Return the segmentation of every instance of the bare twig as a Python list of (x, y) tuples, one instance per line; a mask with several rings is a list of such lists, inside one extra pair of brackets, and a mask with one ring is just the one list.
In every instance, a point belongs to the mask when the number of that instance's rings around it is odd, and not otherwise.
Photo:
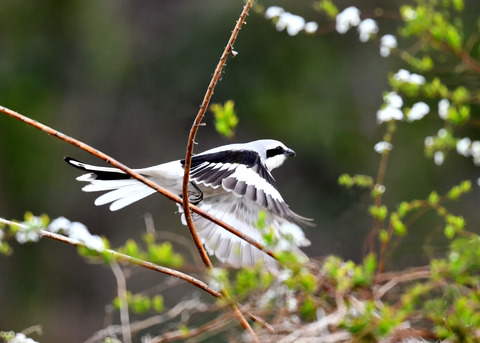
[(204, 333), (214, 331), (212, 330), (224, 329), (232, 318), (232, 316), (227, 314), (223, 316), (218, 317), (207, 323), (195, 329), (189, 329), (187, 332), (180, 330), (168, 332), (160, 336), (153, 338), (149, 343), (164, 343), (178, 340), (183, 339), (195, 337)]
[[(249, 11), (253, 3), (253, 0), (248, 0), (245, 4), (228, 42), (217, 65), (197, 115), (191, 128), (188, 140), (184, 166), (184, 174), (182, 194), (184, 214), (186, 222), (195, 244), (204, 263), (208, 269), (212, 267), (211, 262), (204, 248), (196, 231), (191, 215), (188, 193), (188, 187), (190, 180), (191, 161), (194, 147), (196, 134), (202, 121), (216, 85), (220, 77), (227, 58), (232, 51), (234, 43)], [(254, 342), (260, 342), (257, 336), (241, 312), (236, 304), (232, 303), (232, 309), (237, 319), (245, 330), (249, 332), (251, 337)], [(222, 290), (222, 294), (225, 298), (229, 298), (226, 290)]]
[(188, 188), (190, 181), (190, 175), (191, 163), (196, 134), (202, 121), (216, 85), (220, 77), (227, 58), (232, 50), (233, 45), (244, 22), (249, 10), (253, 4), (253, 0), (249, 0), (245, 5), (241, 14), (237, 21), (234, 29), (217, 65), (197, 115), (194, 121), (189, 134), (184, 165), (184, 173), (182, 194), (183, 200), (184, 216), (193, 239), (206, 266), (211, 268), (211, 263), (194, 227), (189, 204)]
[[(377, 174), (376, 185), (383, 185), (387, 166), (388, 158), (390, 154), (390, 150), (385, 150), (382, 154)], [(383, 223), (379, 219), (375, 218), (374, 221), (374, 225), (368, 236), (369, 242), (369, 250), (372, 254), (375, 250), (375, 239), (377, 235), (380, 230)], [(379, 272), (383, 272), (385, 267), (385, 258), (384, 254), (388, 245), (390, 240), (385, 241), (387, 242), (382, 242), (380, 249), (379, 265), (378, 270)], [(396, 126), (394, 122), (388, 122), (387, 125), (387, 130), (384, 136), (384, 141), (391, 143)], [(382, 193), (380, 192), (375, 198), (375, 206), (380, 207), (382, 203)]]
[(397, 285), (401, 283), (408, 282), (420, 279), (429, 278), (431, 275), (430, 266), (425, 266), (423, 267), (413, 268), (409, 270), (401, 272), (392, 272), (380, 274), (375, 277), (375, 283), (380, 283), (387, 282), (379, 288), (374, 294), (374, 299), (378, 300), (378, 299), (382, 298), (385, 294)]
[[(146, 261), (109, 249), (105, 249), (103, 253), (107, 253), (114, 257), (118, 261), (122, 261), (141, 266), (145, 268), (159, 272), (176, 277), (188, 282), (197, 287), (207, 292), (216, 297), (221, 297), (221, 294), (203, 282), (189, 275), (173, 269), (157, 265), (153, 263)], [(87, 247), (83, 243), (77, 240), (55, 233), (45, 230), (38, 230), (38, 232), (41, 236), (79, 247)], [(29, 227), (23, 224), (10, 221), (0, 217), (0, 223), (26, 228)]]
[[(196, 299), (189, 299), (191, 300), (182, 301), (166, 312), (160, 315), (153, 316), (141, 321), (131, 323), (130, 328), (131, 332), (135, 333), (166, 322), (176, 317), (186, 311), (191, 311), (204, 312), (207, 305)], [(122, 330), (121, 326), (117, 325), (111, 325), (97, 332), (83, 343), (89, 343), (102, 342), (109, 336), (121, 334)]]
[(126, 298), (126, 292), (127, 290), (125, 276), (122, 270), (119, 265), (115, 261), (109, 265), (113, 272), (117, 282), (117, 292), (119, 301), (120, 317), (122, 331), (123, 343), (131, 343), (132, 341), (131, 336), (129, 315), (127, 299)]

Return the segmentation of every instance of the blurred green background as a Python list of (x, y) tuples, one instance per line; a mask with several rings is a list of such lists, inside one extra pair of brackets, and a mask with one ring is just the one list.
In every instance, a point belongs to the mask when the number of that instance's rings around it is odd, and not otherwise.
[[(205, 1), (47, 0), (42, 1), (2, 0), (0, 7), (0, 105), (10, 108), (94, 146), (132, 167), (142, 167), (184, 157), (188, 133), (216, 64), (243, 5), (242, 1), (209, 0)], [(377, 42), (360, 43), (355, 28), (345, 35), (336, 34), (332, 23), (312, 10), (312, 0), (294, 1), (261, 1), (263, 6), (278, 5), (293, 13), (318, 22), (323, 34), (290, 36), (276, 30), (272, 23), (252, 10), (234, 48), (240, 53), (229, 61), (211, 102), (234, 99), (240, 122), (234, 141), (243, 142), (263, 138), (279, 139), (298, 153), (274, 174), (279, 189), (294, 211), (315, 219), (317, 227), (304, 229), (312, 244), (306, 251), (311, 257), (332, 254), (358, 261), (364, 256), (363, 242), (371, 228), (372, 220), (366, 213), (370, 200), (368, 192), (356, 189), (346, 190), (337, 185), (338, 176), (344, 172), (375, 175), (380, 158), (372, 146), (381, 139), (384, 129), (376, 124), (375, 113), (382, 103), (382, 92), (388, 89), (386, 73), (404, 65), (398, 58), (380, 58)], [(106, 236), (115, 248), (129, 238), (139, 239), (145, 231), (144, 214), (151, 213), (157, 229), (188, 236), (176, 213), (176, 206), (160, 196), (153, 196), (113, 214), (107, 207), (94, 207), (95, 195), (83, 193), (75, 179), (79, 172), (65, 164), (63, 157), (68, 155), (93, 163), (99, 163), (93, 156), (0, 113), (0, 217), (20, 220), (26, 211), (48, 214), (52, 219), (61, 216), (86, 224), (92, 233)], [(37, 244), (13, 245), (14, 253), (9, 257), (0, 256), (0, 330), (20, 330), (41, 323), (44, 333), (41, 342), (82, 342), (104, 326), (106, 306), (116, 295), (116, 281), (108, 267), (87, 264), (72, 247), (44, 239)], [(440, 168), (423, 156), (424, 136), (434, 135), (443, 124), (434, 113), (414, 124), (400, 123), (393, 141), (394, 148), (386, 174), (386, 204), (393, 205), (399, 201), (426, 197), (433, 188), (442, 193), (465, 178), (475, 180), (480, 174), (470, 160), (451, 154)], [(426, 263), (426, 257), (442, 253), (446, 248), (441, 221), (432, 217), (418, 223), (390, 256), (390, 269)], [(216, 134), (209, 111), (197, 137), (197, 152), (230, 142)], [(472, 231), (478, 223), (478, 188), (450, 208), (464, 214)], [(135, 293), (166, 279), (152, 272), (134, 270), (128, 284)], [(168, 307), (194, 292), (193, 286), (183, 284), (163, 292)], [(355, 1), (355, 6), (370, 12), (378, 6), (395, 11), (401, 1)], [(395, 32), (398, 21), (378, 20), (381, 35)], [(471, 138), (479, 138), (475, 131), (467, 131)], [(473, 2), (473, 16), (478, 12), (478, 5)], [(436, 103), (429, 103), (432, 111), (436, 111)]]

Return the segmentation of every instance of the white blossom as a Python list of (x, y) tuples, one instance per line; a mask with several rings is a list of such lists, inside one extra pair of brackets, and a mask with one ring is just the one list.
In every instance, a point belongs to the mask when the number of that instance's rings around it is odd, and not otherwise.
[(443, 139), (447, 137), (448, 133), (448, 131), (444, 128), (440, 128), (442, 129), (439, 129), (437, 133), (438, 137)]
[(434, 145), (434, 138), (431, 136), (427, 136), (424, 141), (424, 143), (425, 147), (430, 148)]
[(408, 82), (410, 76), (410, 72), (404, 69), (399, 69), (397, 73), (394, 74), (394, 79), (400, 81), (404, 82)]
[(282, 7), (276, 6), (271, 6), (265, 11), (264, 16), (268, 19), (272, 19), (277, 18), (276, 25), (277, 31), (282, 31), (286, 29), (287, 33), (291, 36), (297, 35), (300, 31), (304, 30), (308, 33), (315, 33), (318, 28), (318, 24), (313, 21), (306, 23), (304, 18), (298, 15), (293, 14), (285, 11)]
[(292, 242), (296, 246), (301, 246), (306, 244), (308, 240), (306, 238), (303, 230), (301, 230), (299, 226), (289, 222), (286, 222), (279, 226), (279, 233), (286, 238), (279, 241), (280, 244), (283, 241), (288, 241), (288, 246), (284, 248), (277, 246), (280, 250), (287, 250), (292, 247)]
[(399, 109), (395, 107), (391, 106), (387, 106), (377, 111), (377, 122), (380, 124), (384, 122), (388, 122), (392, 120), (402, 120), (404, 116), (402, 111)]
[(101, 237), (96, 235), (92, 235), (84, 224), (77, 222), (72, 222), (69, 228), (69, 237), (84, 243), (87, 248), (100, 252), (106, 249)]
[(390, 34), (385, 34), (387, 35), (382, 36), (380, 40), (381, 41), (381, 45), (390, 48), (396, 48), (398, 43), (396, 37)]
[(272, 19), (276, 17), (278, 17), (285, 12), (284, 9), (278, 6), (270, 6), (265, 12), (264, 16), (268, 19)]
[(414, 73), (410, 75), (409, 83), (420, 85), (426, 84), (425, 83), (426, 81), (424, 76), (417, 74)]
[(480, 141), (473, 141), (471, 144), (470, 148), (470, 152), (473, 158), (473, 161), (475, 165), (480, 165)]
[(68, 230), (71, 225), (71, 221), (64, 217), (58, 217), (50, 223), (47, 229), (51, 232), (56, 233), (63, 229), (66, 230)]
[(413, 73), (413, 74), (408, 71), (404, 69), (400, 69), (395, 75), (394, 73), (394, 79), (398, 81), (420, 85), (424, 85), (426, 81), (425, 78), (421, 75)]
[(336, 28), (337, 32), (341, 34), (345, 34), (351, 27), (355, 27), (359, 25), (361, 20), (360, 17), (360, 10), (354, 6), (350, 6), (344, 10), (336, 16)]
[(297, 306), (298, 304), (297, 300), (293, 294), (292, 295), (290, 291), (287, 295), (286, 301), (285, 302), (285, 306), (288, 312), (294, 312), (297, 310)]
[(40, 235), (37, 230), (30, 228), (20, 228), (18, 232), (16, 233), (15, 238), (16, 239), (18, 243), (23, 244), (29, 242), (38, 242), (40, 238)]
[(441, 99), (438, 104), (438, 113), (440, 118), (444, 120), (446, 120), (448, 117), (448, 110), (449, 112), (450, 103), (448, 99)]
[(470, 148), (471, 142), (470, 138), (466, 137), (461, 139), (457, 142), (456, 147), (457, 153), (466, 157), (467, 157), (471, 154), (470, 152)]
[(444, 162), (444, 153), (441, 151), (436, 151), (434, 155), (434, 163), (437, 165), (442, 165)]
[(12, 339), (7, 342), (11, 343), (39, 343), (34, 340), (21, 333), (17, 333)]
[(382, 184), (375, 184), (374, 189), (374, 190), (380, 194), (384, 194), (386, 190), (386, 187)]
[(383, 141), (379, 141), (381, 142), (376, 143), (374, 147), (374, 149), (377, 153), (381, 154), (386, 151), (390, 151), (393, 147), (393, 145), (389, 142)]
[(303, 17), (289, 13), (290, 12), (285, 12), (280, 15), (276, 24), (276, 28), (279, 32), (286, 28), (288, 35), (292, 36), (296, 35), (305, 28), (305, 20)]
[(23, 244), (29, 242), (38, 242), (41, 237), (39, 231), (43, 226), (43, 221), (41, 217), (33, 217), (27, 222), (23, 222), (18, 225), (18, 230), (16, 234), (15, 233), (15, 238), (19, 244)]
[(416, 19), (418, 15), (417, 12), (411, 7), (409, 6), (404, 9), (403, 14), (404, 18), (408, 21), (414, 20)]
[(373, 19), (367, 18), (360, 23), (357, 30), (358, 30), (359, 34), (359, 38), (361, 42), (366, 42), (373, 36), (377, 33), (379, 29), (377, 24)]
[(430, 112), (430, 108), (429, 107), (426, 103), (422, 102), (416, 102), (412, 107), (408, 114), (408, 121), (413, 121), (422, 119), (422, 118)]
[(398, 44), (397, 41), (396, 37), (390, 34), (389, 34), (382, 36), (380, 40), (380, 55), (383, 57), (388, 57), (390, 54), (392, 49), (396, 48)]
[(314, 33), (316, 32), (318, 28), (318, 24), (316, 22), (312, 21), (306, 23), (304, 28), (305, 32), (310, 33)]
[(388, 92), (390, 93), (386, 93), (383, 97), (385, 103), (389, 106), (391, 106), (395, 108), (401, 108), (403, 104), (403, 100), (400, 95), (399, 95), (395, 92)]

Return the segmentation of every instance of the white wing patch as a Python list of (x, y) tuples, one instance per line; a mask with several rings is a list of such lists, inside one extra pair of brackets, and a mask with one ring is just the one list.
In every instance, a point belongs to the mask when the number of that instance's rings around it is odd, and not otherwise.
[[(260, 243), (266, 245), (262, 235), (271, 230), (278, 241), (277, 249), (294, 251), (304, 256), (297, 246), (304, 246), (310, 243), (305, 237), (300, 227), (274, 215), (267, 213), (265, 232), (256, 226), (260, 212), (262, 208), (257, 204), (239, 197), (231, 193), (206, 198), (197, 206), (230, 225)], [(209, 254), (214, 255), (222, 262), (235, 267), (253, 267), (259, 264), (264, 264), (268, 270), (278, 270), (278, 264), (276, 260), (228, 231), (197, 214), (192, 213), (194, 224), (201, 240)], [(186, 225), (182, 206), (178, 205), (179, 210), (182, 215), (182, 223)], [(290, 234), (295, 231), (295, 236)]]
[(236, 195), (259, 205), (265, 210), (272, 212), (279, 216), (295, 222), (310, 225), (310, 220), (295, 213), (289, 208), (273, 184), (273, 179), (267, 169), (262, 165), (254, 165), (251, 167), (243, 164), (233, 163), (218, 163), (205, 161), (193, 168), (191, 172), (191, 179), (197, 183), (216, 189), (221, 185), (223, 189)]

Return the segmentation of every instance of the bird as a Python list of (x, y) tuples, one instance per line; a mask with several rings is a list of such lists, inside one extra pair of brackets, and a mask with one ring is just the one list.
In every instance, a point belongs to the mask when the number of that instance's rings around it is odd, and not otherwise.
[[(274, 243), (274, 251), (292, 251), (303, 261), (309, 260), (299, 248), (311, 245), (300, 226), (313, 226), (313, 220), (293, 212), (283, 199), (276, 186), (271, 171), (281, 166), (288, 157), (295, 156), (295, 152), (279, 141), (271, 139), (262, 139), (246, 143), (235, 143), (214, 148), (195, 155), (191, 158), (189, 197), (191, 203), (235, 228), (244, 234), (269, 247)], [(79, 176), (76, 180), (89, 183), (81, 189), (86, 192), (107, 192), (96, 198), (94, 204), (98, 206), (109, 204), (110, 211), (117, 211), (156, 192), (155, 190), (135, 179), (117, 168), (96, 166), (84, 163), (71, 157), (65, 157), (65, 162), (88, 173)], [(215, 255), (220, 262), (233, 268), (254, 267), (260, 265), (271, 271), (280, 269), (278, 262), (272, 257), (221, 227), (193, 212), (192, 218), (199, 237), (209, 255)], [(181, 196), (183, 183), (185, 160), (181, 159), (149, 167), (133, 170), (171, 192)], [(177, 204), (181, 218), (182, 224), (186, 225), (182, 206)]]

